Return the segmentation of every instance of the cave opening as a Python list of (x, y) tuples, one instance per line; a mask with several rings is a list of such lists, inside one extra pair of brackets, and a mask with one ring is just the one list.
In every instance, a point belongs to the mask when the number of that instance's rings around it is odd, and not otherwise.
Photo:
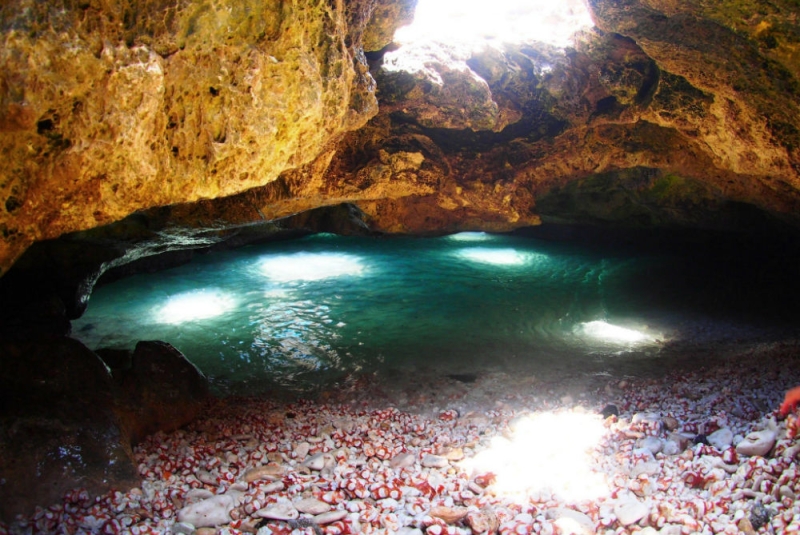
[(413, 23), (396, 30), (394, 42), (399, 46), (423, 44), (427, 42), (437, 42), (453, 47), (463, 47), (478, 50), (484, 46), (521, 43), (535, 41), (563, 48), (570, 44), (575, 33), (594, 26), (586, 5), (582, 0), (567, 0), (559, 2), (512, 0), (498, 0), (490, 6), (478, 1), (434, 0), (419, 0), (416, 6)]

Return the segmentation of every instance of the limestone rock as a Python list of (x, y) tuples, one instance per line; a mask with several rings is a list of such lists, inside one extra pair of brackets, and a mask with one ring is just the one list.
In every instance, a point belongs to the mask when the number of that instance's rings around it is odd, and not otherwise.
[(192, 504), (213, 497), (214, 493), (206, 489), (202, 488), (193, 489), (186, 493), (184, 503), (186, 505)]
[[(3, 70), (6, 75), (0, 110), (0, 175), (13, 178), (0, 185), (4, 209), (0, 211), (0, 223), (7, 238), (0, 242), (0, 264), (3, 270), (33, 241), (110, 222), (141, 208), (233, 194), (274, 180), (282, 172), (310, 161), (341, 132), (363, 125), (377, 110), (373, 83), (360, 47), (360, 36), (368, 23), (374, 2), (317, 2), (289, 4), (226, 0), (212, 5), (196, 1), (153, 4), (135, 1), (126, 8), (138, 15), (123, 23), (124, 11), (62, 2), (35, 5), (16, 1), (3, 6)], [(382, 21), (389, 32), (393, 21)], [(366, 15), (350, 18), (352, 12)]]
[(326, 463), (331, 456), (329, 454), (319, 453), (312, 456), (305, 460), (302, 464), (312, 470), (319, 471), (324, 468)]
[(376, 1), (369, 23), (364, 31), (363, 42), (363, 47), (366, 52), (378, 51), (392, 43), (395, 31), (398, 27), (409, 24), (413, 20), (414, 10), (416, 6), (416, 0), (404, 0), (400, 1), (386, 0)]
[[(1, 175), (11, 177), (2, 187), (0, 270), (34, 240), (107, 223), (141, 208), (170, 205), (136, 213), (160, 229), (135, 246), (138, 251), (162, 250), (167, 235), (170, 247), (204, 246), (254, 222), (265, 223), (333, 204), (349, 203), (361, 215), (362, 231), (438, 233), (460, 229), (509, 230), (550, 220), (639, 226), (751, 230), (754, 222), (800, 228), (800, 132), (800, 98), (794, 90), (800, 66), (791, 51), (798, 43), (790, 9), (779, 3), (746, 19), (696, 1), (675, 11), (675, 2), (589, 2), (599, 30), (582, 33), (570, 52), (539, 44), (513, 45), (458, 58), (446, 50), (435, 51), (424, 69), (399, 73), (382, 67), (406, 61), (400, 52), (373, 55), (371, 72), (361, 52), (382, 49), (394, 28), (408, 18), (412, 1), (369, 0), (295, 5), (285, 9), (226, 0), (205, 11), (198, 2), (130, 7), (144, 14), (127, 25), (91, 24), (108, 14), (98, 9), (83, 23), (84, 10), (61, 1), (23, 11), (24, 2), (13, 1), (3, 12), (5, 28), (23, 28), (4, 41), (8, 85), (0, 112)], [(112, 259), (96, 256), (94, 266), (131, 261), (118, 251)], [(381, 109), (375, 115), (375, 82), (380, 89)], [(87, 285), (98, 272), (87, 267)], [(38, 70), (17, 58), (32, 58)], [(67, 310), (80, 309), (61, 298)]]
[(187, 522), (177, 522), (171, 526), (171, 533), (178, 535), (193, 535), (195, 532), (195, 526)]
[(305, 459), (309, 452), (311, 447), (308, 442), (301, 442), (295, 446), (292, 452), (293, 456), (299, 459)]
[(676, 418), (669, 416), (665, 416), (662, 420), (666, 429), (671, 432), (676, 430), (680, 424)]
[(465, 522), (475, 534), (488, 532), (490, 528), (490, 519), (485, 513), (477, 511), (469, 511), (466, 516)]
[(411, 466), (415, 463), (415, 456), (411, 453), (406, 452), (399, 454), (390, 460), (390, 467), (396, 469), (400, 469), (405, 468)]
[(465, 456), (464, 452), (462, 448), (453, 448), (446, 453), (445, 457), (450, 461), (461, 461)]
[(637, 442), (637, 447), (645, 449), (649, 451), (654, 455), (662, 451), (664, 445), (664, 441), (657, 437), (648, 436), (641, 439)]
[(262, 486), (262, 491), (266, 494), (283, 490), (285, 488), (285, 484), (281, 480), (275, 481), (266, 485)]

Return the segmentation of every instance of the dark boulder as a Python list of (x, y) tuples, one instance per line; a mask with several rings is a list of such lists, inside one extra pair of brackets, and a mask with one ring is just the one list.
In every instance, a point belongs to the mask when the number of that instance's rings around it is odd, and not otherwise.
[(58, 502), (66, 491), (80, 487), (94, 494), (106, 492), (111, 488), (126, 489), (139, 483), (130, 445), (130, 440), (114, 410), (112, 380), (108, 369), (99, 357), (78, 341), (64, 337), (54, 336), (25, 341), (0, 340), (0, 519), (10, 521), (17, 514), (31, 514), (35, 506)]
[(209, 395), (207, 379), (198, 368), (187, 359), (182, 353), (166, 342), (154, 341), (143, 341), (138, 343), (132, 355), (130, 367), (112, 370), (117, 386), (117, 400), (118, 412), (134, 445), (149, 434), (159, 431), (169, 432), (189, 423), (198, 415)]

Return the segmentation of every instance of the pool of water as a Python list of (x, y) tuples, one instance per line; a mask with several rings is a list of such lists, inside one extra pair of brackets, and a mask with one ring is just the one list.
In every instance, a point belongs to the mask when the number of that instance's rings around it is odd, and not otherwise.
[(96, 288), (85, 315), (73, 323), (73, 335), (92, 347), (133, 348), (137, 340), (163, 340), (173, 344), (209, 376), (219, 393), (256, 393), (279, 389), (302, 393), (343, 384), (354, 377), (377, 374), (388, 377), (399, 371), (418, 370), (422, 373), (465, 374), (494, 369), (547, 377), (562, 374), (599, 374), (628, 365), (660, 366), (667, 347), (682, 342), (721, 346), (793, 326), (800, 315), (791, 289), (782, 280), (792, 275), (765, 270), (763, 263), (739, 262), (728, 256), (705, 258), (699, 250), (657, 253), (636, 249), (619, 250), (506, 235), (463, 233), (439, 238), (362, 238), (319, 234), (292, 241), (277, 242), (200, 256), (187, 265), (152, 274), (140, 274)]

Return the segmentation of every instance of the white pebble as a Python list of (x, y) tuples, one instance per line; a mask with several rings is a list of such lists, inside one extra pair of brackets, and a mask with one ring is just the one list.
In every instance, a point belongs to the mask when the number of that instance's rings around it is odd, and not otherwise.
[(314, 515), (318, 515), (330, 511), (330, 506), (329, 504), (314, 498), (304, 498), (293, 503), (294, 507), (301, 513), (305, 513)]
[(235, 505), (234, 496), (219, 495), (188, 506), (178, 511), (177, 518), (179, 522), (185, 522), (191, 524), (197, 528), (202, 527), (213, 527), (226, 524), (231, 522), (230, 512)]
[(707, 437), (708, 443), (720, 451), (727, 449), (733, 442), (733, 433), (730, 428), (724, 427), (708, 435)]
[(287, 501), (281, 501), (270, 505), (256, 512), (255, 516), (263, 518), (278, 520), (293, 520), (299, 518), (299, 513), (292, 504)]
[(638, 447), (650, 451), (654, 456), (663, 450), (664, 442), (660, 438), (651, 436), (647, 436), (638, 441)]
[(765, 456), (773, 447), (777, 437), (775, 432), (771, 430), (754, 431), (749, 434), (736, 446), (736, 450), (740, 455), (755, 456)]
[(189, 523), (185, 522), (176, 522), (171, 528), (172, 534), (188, 535), (192, 535), (195, 531), (195, 526)]
[(436, 455), (430, 454), (426, 454), (423, 458), (421, 463), (423, 467), (430, 468), (441, 468), (445, 467), (449, 465), (449, 461), (444, 457)]
[(637, 522), (649, 513), (649, 509), (644, 503), (632, 498), (618, 500), (614, 507), (614, 513), (622, 526), (627, 526)]
[(321, 525), (330, 523), (342, 520), (348, 516), (348, 512), (343, 510), (338, 510), (334, 511), (331, 511), (320, 514), (314, 516), (314, 520), (317, 524)]

